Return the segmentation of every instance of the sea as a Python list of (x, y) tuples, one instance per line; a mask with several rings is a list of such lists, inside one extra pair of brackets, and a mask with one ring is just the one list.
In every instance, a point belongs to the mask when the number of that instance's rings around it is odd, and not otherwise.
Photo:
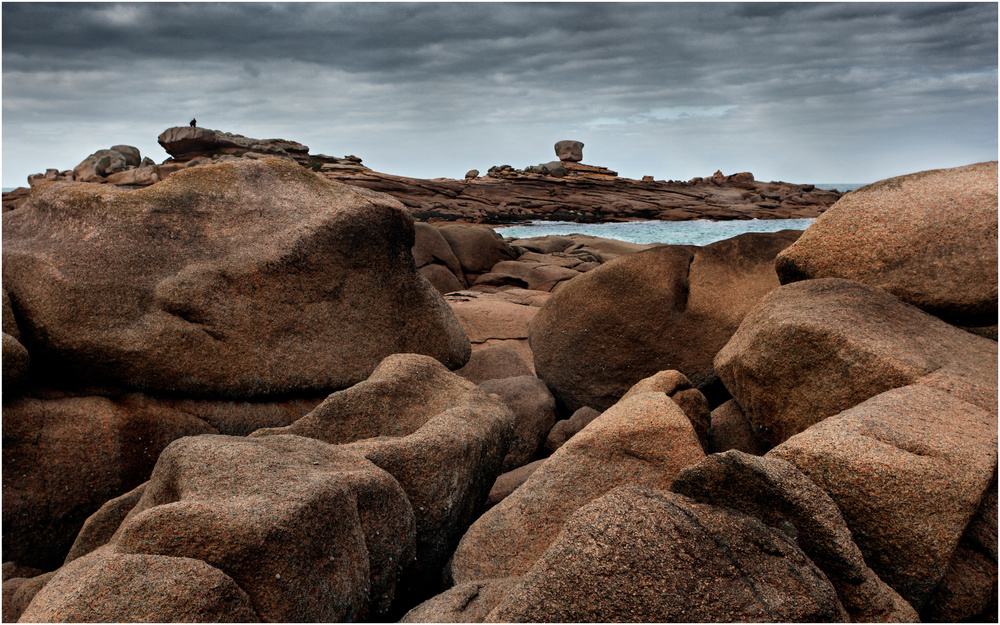
[[(793, 219), (755, 220), (718, 221), (702, 220), (680, 221), (640, 221), (616, 223), (585, 224), (573, 222), (544, 221), (532, 222), (509, 226), (494, 226), (495, 230), (506, 238), (527, 238), (551, 235), (583, 234), (641, 244), (654, 243), (697, 245), (704, 245), (734, 237), (747, 232), (774, 232), (785, 229), (805, 230), (815, 219)], [(816, 184), (816, 188), (831, 189), (846, 192), (864, 186), (865, 183), (831, 183), (827, 184)], [(4, 193), (14, 189), (4, 187)]]
[[(806, 230), (815, 219), (788, 219), (760, 220), (747, 220), (716, 221), (706, 220), (674, 221), (638, 221), (614, 223), (585, 224), (575, 222), (543, 221), (527, 222), (515, 225), (493, 226), (503, 237), (512, 239), (538, 237), (552, 235), (582, 234), (640, 244), (661, 243), (676, 245), (704, 245), (734, 237), (747, 232), (774, 232), (782, 230)], [(843, 192), (852, 191), (869, 183), (827, 183), (814, 185), (821, 189), (833, 189)]]

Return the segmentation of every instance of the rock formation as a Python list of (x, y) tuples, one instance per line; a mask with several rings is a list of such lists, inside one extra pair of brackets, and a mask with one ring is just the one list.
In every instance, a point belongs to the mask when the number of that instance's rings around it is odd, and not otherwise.
[(582, 150), (584, 146), (582, 142), (571, 140), (565, 140), (555, 143), (555, 152), (560, 161), (573, 162), (578, 162), (582, 161)]
[[(624, 180), (611, 171), (569, 159), (519, 170), (504, 166), (464, 181), (403, 179), (317, 158), (296, 142), (254, 140), (193, 125), (163, 133), (173, 157), (159, 167), (122, 144), (93, 155), (78, 174), (46, 172), (29, 191), (4, 195), (3, 287), (3, 621), (346, 621), (467, 622), (996, 621), (997, 580), (997, 359), (994, 286), (985, 279), (996, 259), (995, 163), (916, 174), (849, 195), (794, 244), (797, 233), (742, 236), (708, 246), (643, 246), (578, 235), (512, 240), (480, 225), (416, 223), (412, 220), (495, 221), (530, 214), (601, 220), (643, 215), (740, 217), (815, 211), (839, 195), (722, 172), (686, 183)], [(656, 203), (681, 190), (693, 201), (681, 214)], [(850, 240), (860, 262), (846, 262), (841, 242)], [(371, 190), (386, 187), (404, 203)]]
[(528, 334), (538, 374), (550, 387), (558, 400), (570, 411), (587, 405), (600, 411), (611, 406), (632, 384), (663, 369), (678, 369), (707, 394), (718, 384), (712, 361), (759, 299), (779, 284), (773, 269), (773, 257), (799, 237), (799, 232), (785, 231), (777, 233), (751, 233), (702, 247), (690, 246), (663, 246), (608, 262), (572, 281), (550, 297), (532, 321)]
[(927, 171), (882, 181), (854, 191), (837, 203), (836, 208), (820, 217), (799, 241), (778, 256), (776, 266), (781, 282), (831, 277), (850, 279), (879, 288), (952, 324), (980, 328), (996, 339), (997, 309), (997, 163), (991, 162), (944, 170)]
[(416, 273), (412, 257), (413, 223), (408, 213), (389, 197), (327, 181), (296, 165), (278, 160), (247, 160), (188, 170), (145, 190), (125, 191), (102, 185), (51, 184), (33, 195), (25, 206), (3, 219), (3, 282), (18, 312), (23, 338), (32, 358), (90, 384), (204, 397), (240, 399), (323, 391), (344, 387), (364, 379), (382, 358), (396, 352), (430, 353), (455, 369), (469, 359), (468, 339), (443, 301)]

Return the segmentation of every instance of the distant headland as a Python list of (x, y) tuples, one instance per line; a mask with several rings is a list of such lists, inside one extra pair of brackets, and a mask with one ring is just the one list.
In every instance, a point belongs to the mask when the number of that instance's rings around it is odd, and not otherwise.
[[(749, 171), (725, 175), (721, 171), (686, 181), (623, 178), (607, 167), (583, 164), (583, 142), (562, 139), (555, 144), (555, 160), (517, 169), (507, 164), (491, 167), (485, 175), (471, 169), (462, 180), (444, 178), (418, 179), (372, 171), (355, 155), (339, 157), (310, 153), (306, 144), (282, 139), (255, 139), (232, 133), (189, 125), (167, 128), (157, 139), (170, 156), (159, 165), (129, 145), (115, 145), (89, 155), (71, 170), (50, 169), (27, 177), (31, 187), (48, 182), (97, 183), (136, 188), (151, 186), (180, 170), (240, 159), (278, 158), (293, 161), (325, 177), (343, 183), (386, 193), (399, 199), (419, 221), (499, 224), (533, 220), (551, 220), (595, 223), (646, 219), (666, 221), (815, 218), (842, 196), (838, 191), (820, 189), (811, 184), (757, 181)], [(3, 194), (3, 211), (19, 207), (30, 191), (23, 187)]]

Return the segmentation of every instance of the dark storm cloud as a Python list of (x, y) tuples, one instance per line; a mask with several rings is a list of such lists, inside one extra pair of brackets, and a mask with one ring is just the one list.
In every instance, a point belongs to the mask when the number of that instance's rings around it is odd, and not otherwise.
[[(219, 120), (215, 126), (234, 131), (303, 132), (292, 139), (324, 142), (324, 131), (367, 155), (395, 152), (396, 163), (418, 160), (402, 153), (433, 140), (439, 153), (467, 157), (484, 140), (500, 150), (547, 133), (586, 135), (600, 141), (615, 141), (629, 154), (683, 141), (698, 167), (715, 169), (714, 159), (750, 160), (752, 145), (773, 148), (776, 136), (790, 138), (802, 133), (826, 134), (843, 143), (877, 136), (882, 142), (924, 141), (937, 136), (952, 149), (967, 138), (996, 158), (997, 4), (758, 3), (441, 3), (191, 3), (84, 4), (4, 3), (3, 42), (5, 156), (10, 135), (20, 141), (20, 124), (94, 119), (109, 115), (163, 129), (164, 105)], [(741, 147), (746, 151), (739, 159), (728, 153)]]

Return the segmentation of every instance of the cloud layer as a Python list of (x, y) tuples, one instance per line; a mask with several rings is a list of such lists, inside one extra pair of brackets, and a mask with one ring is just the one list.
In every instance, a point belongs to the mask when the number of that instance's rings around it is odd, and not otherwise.
[(583, 140), (585, 162), (609, 166), (627, 176), (683, 179), (715, 172), (753, 171), (759, 178), (807, 182), (863, 182), (911, 171), (997, 159), (997, 4), (971, 4), (473, 3), (191, 3), (84, 4), (3, 3), (3, 185), (22, 185), (26, 175), (50, 167), (69, 169), (97, 149), (128, 142), (159, 162), (167, 156), (154, 140), (162, 130), (197, 117), (200, 125), (260, 138), (280, 137), (304, 142), (314, 151), (340, 156), (353, 152), (376, 170), (421, 177), (461, 177), (467, 169), (507, 163), (519, 167), (552, 159), (555, 140)]

